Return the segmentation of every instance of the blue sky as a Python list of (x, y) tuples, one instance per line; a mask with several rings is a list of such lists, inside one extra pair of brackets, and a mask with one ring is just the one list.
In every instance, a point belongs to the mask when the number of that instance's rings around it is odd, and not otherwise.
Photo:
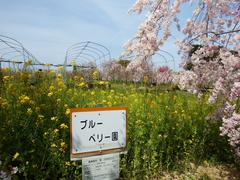
[[(123, 50), (122, 47), (125, 42), (133, 37), (139, 24), (143, 21), (145, 15), (128, 15), (128, 9), (134, 4), (135, 0), (67, 0), (12, 0), (8, 0), (6, 1), (1, 1), (0, 12), (0, 25), (1, 23), (0, 34), (12, 37), (23, 43), (25, 47), (43, 63), (50, 63), (59, 64), (63, 63), (66, 49), (73, 44), (85, 41), (93, 41), (104, 45), (110, 49), (113, 58), (118, 58), (121, 54)], [(180, 58), (177, 54), (177, 48), (174, 44), (174, 41), (170, 39), (162, 49), (165, 50), (173, 54), (177, 65), (180, 61)], [(162, 61), (165, 66), (167, 64), (163, 61)]]

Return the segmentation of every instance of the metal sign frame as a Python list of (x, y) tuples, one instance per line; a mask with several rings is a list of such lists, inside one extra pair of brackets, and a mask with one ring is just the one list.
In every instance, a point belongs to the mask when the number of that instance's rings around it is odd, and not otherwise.
[[(126, 107), (98, 107), (96, 108), (74, 108), (70, 110), (70, 159), (73, 160), (78, 160), (84, 157), (88, 157), (93, 156), (102, 155), (111, 153), (124, 152), (127, 150), (127, 146), (128, 138), (127, 134), (128, 128), (128, 115), (127, 117), (128, 108)], [(96, 151), (87, 152), (75, 153), (72, 152), (72, 144), (73, 146), (72, 137), (73, 139), (72, 132), (72, 113), (77, 112), (88, 112), (105, 111), (114, 111), (117, 110), (125, 110), (126, 112), (126, 133), (125, 131), (126, 142), (124, 147), (118, 148), (108, 149)]]

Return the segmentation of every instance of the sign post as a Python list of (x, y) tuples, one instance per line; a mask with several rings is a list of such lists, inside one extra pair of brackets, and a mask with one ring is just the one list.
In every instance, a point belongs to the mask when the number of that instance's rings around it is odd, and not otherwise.
[[(127, 108), (123, 107), (113, 107), (109, 108), (100, 107), (96, 108), (83, 108), (71, 109), (70, 118), (71, 118), (70, 127), (70, 159), (74, 161), (82, 159), (83, 167), (83, 179), (116, 179), (119, 175), (119, 152), (126, 151), (127, 141)], [(115, 170), (112, 169), (116, 166)]]

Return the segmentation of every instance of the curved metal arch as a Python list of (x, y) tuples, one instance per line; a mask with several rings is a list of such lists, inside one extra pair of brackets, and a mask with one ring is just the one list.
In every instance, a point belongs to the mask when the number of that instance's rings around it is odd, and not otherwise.
[(102, 59), (100, 57), (96, 57), (91, 54), (87, 53), (83, 52), (85, 53), (77, 54), (77, 58), (73, 53), (73, 57), (70, 57), (70, 59), (75, 60), (78, 62), (80, 63), (78, 64), (82, 64), (82, 63), (78, 61), (87, 60), (90, 62), (95, 62), (96, 65), (98, 65), (97, 62), (98, 59), (100, 62), (100, 64)]
[[(163, 50), (159, 50), (159, 51), (164, 53), (165, 54), (159, 53), (160, 52), (155, 53), (155, 55), (160, 56), (164, 59), (164, 62), (165, 64), (172, 63), (173, 67), (172, 67), (174, 71), (176, 67), (175, 66), (175, 60), (172, 54), (168, 52)], [(155, 62), (155, 63), (159, 64), (157, 63), (162, 63), (162, 60), (157, 60), (159, 61)], [(164, 54), (168, 55), (170, 58), (167, 58)]]
[(37, 58), (24, 47), (24, 52), (26, 52), (28, 57), (29, 58), (35, 61), (34, 62), (36, 65), (36, 63), (41, 64), (41, 62), (37, 60)]
[[(77, 43), (70, 46), (66, 51), (64, 65), (64, 67), (69, 67), (70, 61), (72, 60), (76, 60), (78, 64), (82, 64), (81, 61), (84, 61), (84, 63), (89, 62), (93, 62), (97, 65), (95, 66), (100, 68), (102, 63), (107, 60), (111, 59), (111, 54), (109, 49), (102, 45), (101, 44), (89, 41), (85, 41), (83, 42)], [(67, 69), (65, 68), (64, 68), (65, 70)]]
[[(107, 56), (107, 54), (100, 54), (93, 50), (86, 48), (85, 47), (85, 51), (87, 51), (87, 52), (95, 54), (95, 55), (99, 57), (95, 57), (95, 59), (99, 59), (100, 60)], [(80, 54), (79, 52), (75, 58), (78, 58), (79, 55), (84, 53), (82, 51)]]
[[(159, 53), (155, 53), (160, 56), (164, 59), (164, 63), (168, 63), (169, 62), (165, 56)], [(160, 62), (162, 62), (161, 60)]]
[[(7, 52), (6, 52), (2, 54), (0, 54), (2, 59), (7, 59), (3, 57), (6, 56), (6, 55), (16, 53), (16, 51), (9, 51)], [(19, 57), (23, 55), (18, 55)], [(11, 59), (11, 58), (10, 57), (10, 59)]]
[[(86, 65), (84, 64), (92, 63), (93, 61), (96, 66), (93, 67), (97, 67), (96, 62), (92, 59), (88, 57), (83, 54), (81, 54), (80, 57), (84, 58), (81, 60), (84, 62), (76, 66), (81, 66), (79, 67), (84, 66)], [(92, 67), (92, 66), (91, 65), (91, 67)]]
[[(170, 53), (164, 50), (160, 50), (158, 51), (165, 53), (163, 54), (162, 54), (158, 52), (157, 52), (152, 56), (150, 62), (148, 63), (152, 63), (150, 64), (154, 65), (156, 64), (156, 60), (155, 62), (152, 60), (155, 54), (156, 55), (161, 56), (164, 60), (166, 64), (170, 62), (173, 63), (173, 70), (177, 70), (175, 69), (176, 67), (176, 65), (174, 56)], [(132, 54), (131, 55), (125, 56), (120, 56), (119, 59), (126, 59), (131, 61), (135, 59), (136, 57), (136, 55)], [(164, 54), (165, 54), (169, 57), (171, 58), (169, 59), (164, 55)]]
[[(1, 35), (0, 36), (0, 42), (4, 43), (6, 45), (10, 48), (16, 50), (16, 52), (23, 53), (24, 49), (23, 45), (18, 41), (10, 37), (5, 36)], [(18, 50), (17, 47), (20, 47), (21, 50)], [(2, 39), (4, 38), (7, 40)], [(10, 40), (12, 41), (9, 41)]]
[(78, 61), (76, 59), (72, 59), (72, 60), (69, 65), (73, 66), (72, 62), (75, 61), (76, 61), (76, 63), (75, 67), (76, 66), (82, 66), (80, 65), (88, 62), (92, 62), (93, 61), (92, 58), (87, 57), (87, 56), (82, 55), (80, 56), (81, 58), (82, 63), (80, 64), (81, 63), (77, 63)]
[[(0, 36), (0, 41), (6, 43), (4, 44), (8, 44), (8, 46), (14, 48), (14, 46), (18, 46), (22, 47), (23, 49), (23, 44), (18, 41), (17, 40), (7, 36), (1, 35)], [(12, 44), (13, 46), (9, 45)], [(5, 39), (7, 40), (4, 40)]]
[(101, 53), (103, 53), (103, 51), (98, 48), (97, 48), (94, 46), (93, 46), (89, 43), (86, 44), (80, 43), (76, 44), (72, 49), (73, 50), (77, 48), (78, 48), (82, 49), (83, 47), (87, 48), (91, 48), (96, 50), (97, 51)]
[[(81, 43), (76, 44), (76, 46), (71, 48), (72, 49), (68, 49), (68, 52), (70, 52), (70, 50), (76, 50), (81, 51), (78, 53), (80, 53), (85, 50), (87, 50), (92, 51), (97, 53), (97, 52), (101, 54), (102, 56), (107, 55), (108, 55), (110, 59), (111, 57), (109, 49), (107, 52), (103, 52), (107, 50), (103, 49), (105, 50), (91, 46), (90, 42), (85, 42), (85, 44)], [(100, 46), (101, 48), (103, 47), (101, 46)]]
[(8, 47), (3, 47), (5, 48), (0, 48), (0, 52), (3, 51), (8, 50), (12, 50), (14, 48)]
[(21, 47), (15, 46), (13, 46), (8, 43), (9, 42), (3, 41), (2, 42), (7, 45), (9, 50), (14, 50), (15, 53), (18, 53), (23, 55), (24, 49), (23, 51), (23, 47), (19, 46)]
[[(21, 43), (15, 39), (7, 36), (1, 35), (0, 36), (1, 40), (3, 38), (4, 38), (12, 40), (12, 41), (17, 43), (18, 44), (19, 44), (23, 47), (22, 43)], [(2, 38), (1, 38), (1, 37), (2, 37)]]
[[(73, 57), (70, 59), (75, 59), (75, 60), (79, 59), (81, 55), (85, 55), (90, 57), (94, 60), (97, 58), (99, 58), (94, 56), (94, 55), (87, 53), (84, 52), (80, 54), (78, 53), (72, 54)], [(75, 55), (76, 55), (76, 56), (75, 57)]]
[(158, 50), (165, 53), (172, 58), (171, 61), (175, 61), (175, 59), (173, 55), (167, 51), (163, 50)]
[[(1, 35), (0, 36), (0, 53), (1, 59), (4, 59), (9, 61), (9, 63), (14, 63), (14, 62), (13, 58), (17, 58), (24, 62), (25, 62), (28, 60), (32, 60), (33, 64), (40, 64), (40, 63), (33, 54), (32, 54), (24, 47), (22, 43), (21, 43), (15, 39), (7, 36)], [(1, 62), (3, 62), (2, 60)]]
[(89, 41), (86, 41), (82, 42), (74, 44), (68, 48), (68, 50), (75, 46), (79, 45), (80, 44), (87, 44), (88, 47), (88, 44), (92, 44), (96, 46), (98, 46), (102, 48), (106, 51), (107, 51), (110, 56), (111, 59), (111, 54), (109, 49), (103, 45), (95, 42)]
[(100, 56), (105, 56), (109, 54), (106, 54), (102, 51), (94, 47), (90, 46), (79, 45), (81, 46), (77, 46), (72, 49), (72, 51), (78, 51), (83, 49), (83, 47), (85, 51), (85, 49), (93, 52), (99, 55)]
[(96, 52), (87, 51), (89, 50), (79, 53), (78, 51), (73, 52), (70, 57), (73, 57), (74, 59), (78, 59), (79, 56), (85, 52), (88, 52), (89, 55), (91, 53), (92, 58), (97, 59), (98, 58), (99, 59), (100, 58), (99, 54), (94, 53)]
[[(7, 47), (3, 48), (0, 49), (0, 50), (13, 49), (17, 51), (18, 52), (22, 52), (23, 48), (22, 46), (18, 46), (18, 44), (16, 44), (10, 43), (6, 41), (2, 41), (0, 38), (0, 44), (1, 42), (8, 45)], [(12, 45), (16, 45), (17, 46), (12, 46)]]

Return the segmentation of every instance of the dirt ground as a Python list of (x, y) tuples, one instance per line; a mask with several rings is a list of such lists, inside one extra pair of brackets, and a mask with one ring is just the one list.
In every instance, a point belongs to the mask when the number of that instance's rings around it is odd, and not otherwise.
[(231, 165), (209, 165), (206, 161), (203, 165), (199, 166), (193, 165), (195, 164), (190, 163), (189, 167), (186, 171), (181, 173), (179, 172), (166, 172), (159, 176), (151, 179), (156, 180), (156, 179), (169, 180), (240, 180), (240, 170), (239, 170), (235, 167)]

